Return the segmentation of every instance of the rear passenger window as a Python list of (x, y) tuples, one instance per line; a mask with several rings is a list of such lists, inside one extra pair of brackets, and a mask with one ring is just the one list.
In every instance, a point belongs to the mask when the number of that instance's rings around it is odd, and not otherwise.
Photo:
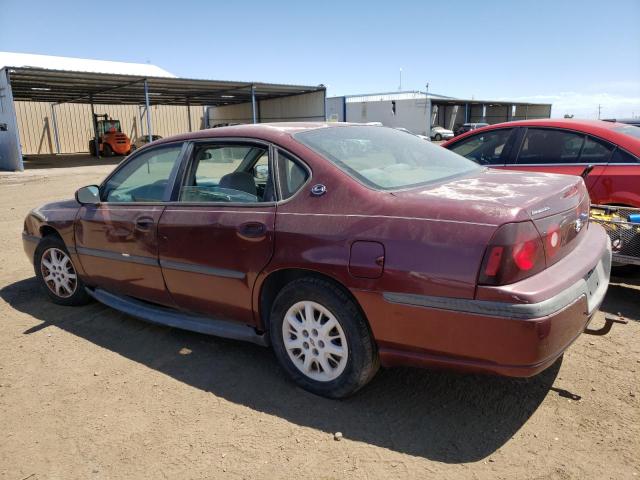
[(579, 157), (584, 141), (584, 135), (565, 131), (549, 129), (541, 129), (529, 128), (526, 133), (516, 164), (552, 164), (579, 163)]
[(278, 151), (278, 170), (281, 195), (283, 200), (293, 196), (305, 183), (309, 176), (307, 170), (298, 163), (289, 155), (282, 151)]
[(613, 154), (611, 158), (609, 163), (614, 164), (636, 164), (640, 163), (640, 159), (621, 149), (617, 148)]
[(590, 164), (607, 163), (614, 148), (612, 145), (598, 139), (587, 136), (580, 158), (580, 163)]
[(211, 145), (203, 144), (195, 147), (187, 173), (179, 195), (179, 200), (183, 202), (227, 202), (250, 203), (272, 201), (273, 188), (270, 182), (268, 155), (266, 147), (250, 145), (225, 145), (215, 144)]
[(451, 147), (452, 151), (482, 165), (504, 165), (505, 161), (504, 154), (506, 154), (505, 149), (507, 143), (513, 129), (500, 129), (478, 134), (458, 142)]

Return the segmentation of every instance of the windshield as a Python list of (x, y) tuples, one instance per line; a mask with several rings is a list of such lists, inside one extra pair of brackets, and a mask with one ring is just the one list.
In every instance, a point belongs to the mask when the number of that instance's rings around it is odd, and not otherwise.
[(331, 161), (354, 178), (373, 188), (387, 190), (411, 187), (465, 174), (481, 168), (473, 162), (444, 148), (432, 144), (412, 135), (407, 135), (397, 130), (383, 127), (357, 126), (330, 127), (301, 132), (295, 135), (296, 139)]
[(114, 132), (118, 133), (122, 131), (121, 130), (120, 121), (116, 120), (106, 120), (102, 123), (103, 131), (106, 133)]

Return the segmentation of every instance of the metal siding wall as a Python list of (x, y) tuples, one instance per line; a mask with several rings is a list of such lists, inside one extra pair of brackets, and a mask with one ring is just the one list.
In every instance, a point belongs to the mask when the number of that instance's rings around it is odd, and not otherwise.
[(325, 91), (314, 92), (287, 97), (260, 101), (260, 122), (312, 121), (325, 121)]
[(213, 127), (219, 124), (243, 124), (252, 122), (252, 112), (251, 103), (243, 103), (245, 104), (232, 105), (217, 107), (212, 107), (208, 109), (209, 121), (209, 126)]
[(327, 117), (329, 121), (335, 121), (342, 122), (346, 121), (344, 117), (345, 105), (345, 97), (332, 97), (327, 99)]
[(483, 115), (483, 110), (482, 105), (476, 104), (472, 104), (471, 106), (470, 104), (469, 115), (469, 122), (472, 123), (484, 122)]
[(19, 138), (19, 129), (12, 94), (11, 87), (8, 81), (7, 69), (0, 69), (0, 123), (3, 124), (3, 128), (0, 132), (0, 169), (14, 171), (23, 169), (22, 158), (20, 151)]
[[(32, 102), (14, 102), (16, 110), (21, 143), (24, 154), (55, 154), (56, 149), (53, 126), (51, 122), (51, 107), (50, 103)], [(90, 104), (62, 104), (55, 107), (56, 111), (58, 129), (61, 153), (88, 152), (88, 143), (93, 134)], [(181, 133), (188, 132), (187, 106), (151, 106), (153, 134), (165, 137)], [(95, 105), (95, 113), (107, 113), (113, 118), (121, 121), (122, 131), (133, 139), (147, 133), (145, 117), (140, 122), (140, 107), (136, 105)], [(203, 110), (201, 106), (192, 106), (191, 111), (192, 127), (195, 132), (203, 127)]]
[(486, 122), (490, 124), (502, 123), (508, 121), (508, 117), (510, 105), (493, 105), (491, 106), (487, 105), (486, 110)]
[[(320, 121), (324, 121), (325, 91), (319, 91), (282, 98), (259, 101), (258, 110), (259, 116), (257, 121), (261, 122)], [(209, 126), (228, 123), (233, 124), (252, 123), (252, 108), (250, 103), (208, 108)]]
[(403, 127), (416, 134), (427, 135), (427, 124), (429, 119), (427, 119), (427, 102), (425, 98), (421, 100), (395, 100), (396, 112), (394, 116), (392, 106), (392, 101), (370, 102), (347, 102), (347, 118), (349, 122), (363, 123), (368, 122), (381, 122), (384, 126), (393, 127)]

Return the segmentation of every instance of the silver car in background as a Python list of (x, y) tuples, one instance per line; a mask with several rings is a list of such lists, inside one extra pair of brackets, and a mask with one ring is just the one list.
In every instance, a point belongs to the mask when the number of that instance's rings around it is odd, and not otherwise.
[(437, 125), (431, 128), (431, 139), (437, 141), (446, 140), (450, 139), (454, 137), (454, 133), (453, 131)]

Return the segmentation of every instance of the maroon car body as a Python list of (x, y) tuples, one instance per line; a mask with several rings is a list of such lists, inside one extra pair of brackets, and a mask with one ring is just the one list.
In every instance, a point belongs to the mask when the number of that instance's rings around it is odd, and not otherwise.
[[(585, 328), (603, 298), (608, 282), (611, 255), (608, 237), (599, 225), (588, 222), (583, 213), (590, 203), (582, 178), (562, 175), (514, 172), (475, 167), (465, 174), (409, 188), (377, 189), (359, 180), (300, 139), (297, 134), (324, 129), (383, 128), (310, 123), (233, 126), (167, 138), (140, 149), (124, 163), (149, 150), (179, 145), (180, 153), (172, 183), (177, 181), (198, 142), (256, 142), (268, 149), (270, 157), (288, 155), (298, 160), (307, 170), (308, 178), (290, 198), (261, 203), (179, 202), (174, 195), (169, 201), (81, 204), (74, 200), (49, 204), (34, 210), (26, 219), (23, 234), (25, 251), (33, 262), (38, 243), (48, 235), (60, 235), (80, 277), (89, 290), (104, 290), (101, 300), (117, 308), (117, 300), (133, 297), (165, 311), (221, 318), (252, 332), (246, 339), (267, 345), (269, 316), (278, 291), (291, 280), (310, 275), (327, 280), (352, 298), (365, 318), (382, 365), (408, 365), (452, 368), (514, 376), (531, 376), (551, 365)], [(501, 225), (533, 223), (543, 238), (551, 218), (557, 220), (569, 242), (559, 259), (527, 278), (503, 285), (480, 284), (479, 279), (487, 250)]]

